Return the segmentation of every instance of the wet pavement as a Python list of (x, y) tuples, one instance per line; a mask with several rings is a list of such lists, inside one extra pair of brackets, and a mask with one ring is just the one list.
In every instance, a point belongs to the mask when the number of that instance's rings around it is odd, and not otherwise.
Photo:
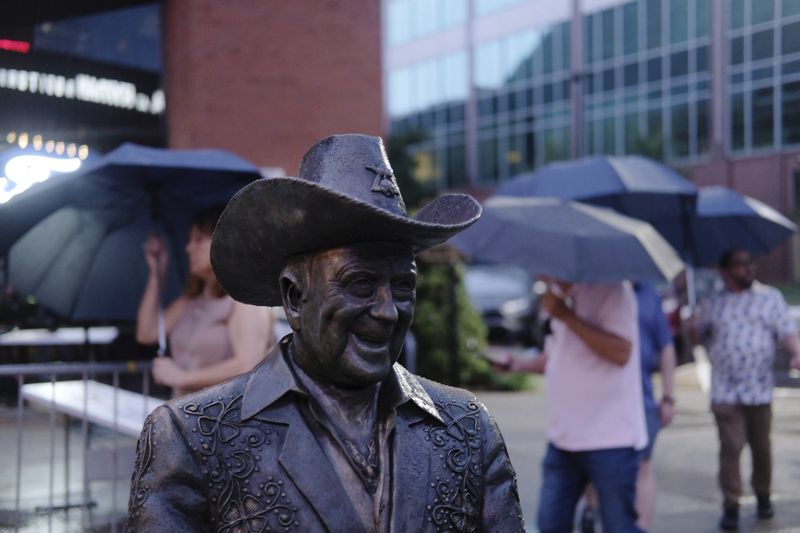
[[(652, 533), (709, 533), (718, 531), (717, 524), (721, 511), (721, 495), (716, 482), (718, 444), (713, 417), (709, 411), (707, 396), (700, 385), (706, 380), (707, 370), (702, 363), (679, 367), (676, 383), (677, 413), (673, 424), (659, 434), (653, 458), (658, 487), (657, 506)], [(775, 516), (772, 520), (758, 521), (755, 517), (755, 501), (748, 485), (742, 502), (740, 532), (800, 532), (800, 388), (776, 390), (773, 425), (773, 492)], [(505, 438), (518, 478), (520, 494), (527, 531), (534, 531), (540, 479), (540, 461), (545, 451), (546, 405), (542, 384), (539, 380), (535, 391), (519, 393), (484, 392), (478, 395), (495, 417)], [(748, 448), (742, 454), (742, 480), (747, 484), (751, 466)]]
[[(44, 413), (26, 410), (26, 429), (24, 434), (21, 503), (24, 514), (14, 517), (16, 452), (15, 413), (13, 408), (0, 408), (0, 468), (6, 474), (0, 477), (0, 531), (12, 531), (16, 522), (23, 531), (108, 531), (109, 518), (125, 511), (128, 477), (115, 485), (108, 481), (96, 481), (91, 484), (89, 496), (95, 507), (54, 512), (51, 520), (44, 508), (65, 503), (64, 494), (68, 486), (71, 504), (82, 500), (82, 488), (78, 474), (82, 468), (80, 423), (71, 425), (71, 484), (64, 485), (63, 427), (58, 419), (51, 435), (49, 417)], [(658, 500), (653, 533), (715, 533), (720, 512), (721, 498), (716, 482), (717, 438), (706, 395), (701, 385), (707, 380), (707, 368), (701, 363), (681, 366), (676, 379), (677, 414), (673, 425), (661, 432), (653, 455), (658, 484)], [(495, 416), (504, 435), (518, 478), (521, 500), (528, 531), (534, 532), (540, 477), (540, 461), (545, 450), (546, 402), (539, 377), (534, 391), (515, 393), (479, 392), (478, 396)], [(774, 449), (773, 487), (776, 515), (771, 521), (755, 520), (755, 502), (750, 493), (742, 502), (741, 532), (800, 532), (800, 393), (799, 389), (778, 389), (774, 409), (773, 445)], [(107, 431), (97, 430), (91, 435), (92, 449), (130, 448), (135, 444), (133, 438), (115, 438)], [(51, 438), (55, 439), (52, 451), (55, 455), (53, 473), (54, 499), (49, 501)], [(743, 481), (749, 478), (750, 460), (746, 449), (742, 457)]]

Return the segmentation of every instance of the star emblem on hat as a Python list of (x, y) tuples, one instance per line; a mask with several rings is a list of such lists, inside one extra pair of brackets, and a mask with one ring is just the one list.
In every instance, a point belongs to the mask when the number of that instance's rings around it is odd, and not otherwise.
[(371, 191), (381, 193), (390, 198), (401, 195), (394, 180), (394, 176), (392, 170), (385, 167), (378, 167), (370, 165), (366, 165), (365, 168), (376, 174), (372, 184)]

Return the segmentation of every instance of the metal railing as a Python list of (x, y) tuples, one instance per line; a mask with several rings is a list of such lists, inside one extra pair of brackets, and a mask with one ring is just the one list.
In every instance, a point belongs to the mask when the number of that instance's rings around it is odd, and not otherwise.
[[(13, 487), (0, 482), (0, 531), (88, 531), (100, 525), (116, 533), (124, 520), (136, 439), (146, 416), (161, 400), (150, 397), (150, 361), (133, 361), (126, 363), (71, 363), (0, 365), (0, 379), (11, 384), (17, 381), (16, 405), (7, 407), (0, 421), (0, 463), (9, 475), (13, 468)], [(78, 422), (80, 426), (80, 468), (75, 468), (77, 460), (71, 454), (71, 445)], [(57, 444), (58, 425), (63, 425), (63, 440), (61, 453)], [(104, 483), (108, 490), (91, 492), (93, 482)], [(129, 387), (139, 389), (141, 393), (120, 388), (121, 377)], [(58, 477), (63, 477), (63, 494), (58, 493), (56, 486)], [(47, 479), (46, 491), (42, 491), (45, 471)], [(73, 511), (80, 511), (77, 527)], [(8, 431), (13, 424), (15, 432)], [(13, 501), (13, 511), (8, 508)]]

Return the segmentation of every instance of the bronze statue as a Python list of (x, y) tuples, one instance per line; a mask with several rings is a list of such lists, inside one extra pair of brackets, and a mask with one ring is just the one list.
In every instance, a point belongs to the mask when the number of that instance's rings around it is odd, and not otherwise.
[(239, 302), (268, 306), (282, 305), (293, 331), (252, 371), (205, 390), (169, 402), (149, 415), (140, 438), (129, 506), (129, 531), (308, 532), (519, 532), (523, 528), (514, 472), (496, 423), (471, 393), (414, 376), (396, 362), (413, 316), (415, 300), (415, 254), (463, 230), (480, 217), (480, 205), (467, 195), (444, 195), (426, 206), (414, 217), (408, 216), (380, 138), (352, 134), (326, 137), (305, 155), (297, 178), (262, 179), (247, 186), (231, 200), (216, 229), (212, 245), (212, 264), (222, 286)]

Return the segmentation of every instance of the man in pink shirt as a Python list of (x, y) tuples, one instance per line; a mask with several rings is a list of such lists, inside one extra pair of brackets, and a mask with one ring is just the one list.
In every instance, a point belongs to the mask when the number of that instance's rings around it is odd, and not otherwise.
[(548, 427), (548, 448), (543, 463), (543, 476), (538, 515), (538, 527), (542, 533), (571, 531), (575, 507), (587, 484), (592, 482), (597, 493), (603, 530), (617, 532), (641, 532), (636, 525), (635, 486), (641, 450), (648, 444), (643, 407), (636, 299), (630, 283), (600, 284), (572, 284), (556, 281), (542, 298), (539, 307), (551, 317), (552, 332), (540, 357), (524, 365), (515, 364), (512, 369), (544, 372), (550, 411)]

